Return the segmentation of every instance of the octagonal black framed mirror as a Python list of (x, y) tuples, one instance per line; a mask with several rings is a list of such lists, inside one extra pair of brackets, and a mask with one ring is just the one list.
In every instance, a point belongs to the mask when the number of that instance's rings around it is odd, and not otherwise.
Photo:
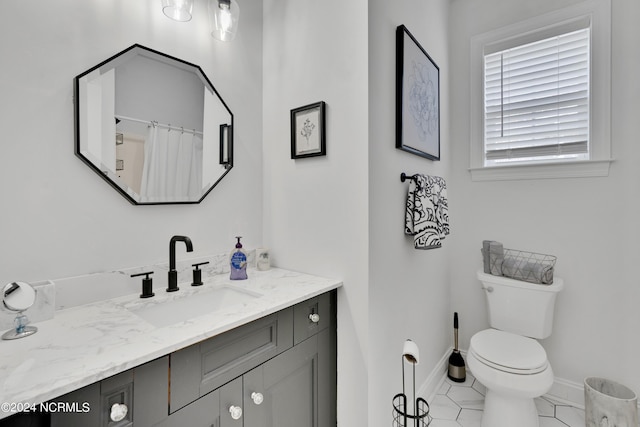
[(233, 114), (205, 74), (199, 66), (140, 45), (135, 44), (74, 78), (75, 102), (75, 154), (132, 204), (199, 204), (233, 167)]

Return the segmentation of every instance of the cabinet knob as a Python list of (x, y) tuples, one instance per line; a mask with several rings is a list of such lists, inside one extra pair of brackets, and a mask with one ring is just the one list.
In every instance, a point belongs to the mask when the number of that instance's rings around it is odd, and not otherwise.
[(242, 408), (239, 406), (232, 406), (228, 408), (232, 419), (237, 420), (241, 418), (242, 416)]
[(314, 313), (310, 313), (312, 314), (309, 314), (309, 320), (314, 323), (318, 323), (320, 321), (320, 317), (319, 314)]
[(251, 399), (253, 400), (254, 404), (259, 405), (264, 401), (264, 397), (262, 393), (257, 392), (253, 392), (251, 395)]
[(118, 422), (122, 420), (127, 416), (128, 410), (127, 405), (118, 403), (116, 403), (111, 406), (110, 417), (111, 421)]

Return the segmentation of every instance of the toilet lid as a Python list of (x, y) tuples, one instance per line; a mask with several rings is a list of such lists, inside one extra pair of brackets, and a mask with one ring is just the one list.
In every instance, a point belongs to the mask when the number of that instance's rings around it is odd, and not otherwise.
[(471, 338), (470, 349), (481, 362), (500, 370), (513, 373), (524, 374), (532, 374), (540, 372), (546, 368), (548, 364), (546, 353), (544, 349), (536, 340), (511, 333), (492, 329), (488, 329), (477, 333)]

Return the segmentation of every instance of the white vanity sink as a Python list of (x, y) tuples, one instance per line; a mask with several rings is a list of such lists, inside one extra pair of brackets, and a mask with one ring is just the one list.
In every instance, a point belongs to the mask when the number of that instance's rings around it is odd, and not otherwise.
[(133, 304), (127, 304), (126, 309), (159, 328), (175, 324), (201, 316), (223, 310), (231, 310), (235, 307), (251, 301), (261, 296), (260, 294), (229, 285), (210, 287), (205, 285), (201, 288), (185, 291), (181, 290), (175, 293), (158, 298), (158, 290), (155, 297), (148, 300), (143, 300)]

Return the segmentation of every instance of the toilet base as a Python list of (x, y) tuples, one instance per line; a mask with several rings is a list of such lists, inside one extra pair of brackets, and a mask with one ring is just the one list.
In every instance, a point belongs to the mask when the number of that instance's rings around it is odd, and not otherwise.
[(515, 426), (522, 427), (539, 427), (538, 413), (533, 398), (521, 398), (510, 396), (506, 396), (487, 389), (485, 397), (484, 410), (481, 422), (481, 427), (511, 427)]

